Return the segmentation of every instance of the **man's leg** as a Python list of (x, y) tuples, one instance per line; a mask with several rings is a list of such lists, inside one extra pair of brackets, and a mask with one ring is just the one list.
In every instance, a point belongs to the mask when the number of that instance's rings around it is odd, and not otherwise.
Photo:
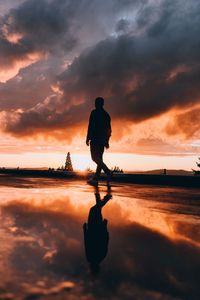
[(100, 168), (102, 167), (97, 164), (96, 171), (94, 177), (94, 179), (98, 180), (100, 176), (102, 168)]
[(99, 168), (103, 169), (104, 173), (108, 176), (109, 176), (111, 172), (109, 168), (107, 166), (103, 161), (104, 145), (102, 146), (101, 144), (99, 152), (99, 160), (98, 164)]
[(113, 174), (113, 173), (107, 166), (103, 161), (104, 145), (102, 146), (103, 145), (98, 145), (97, 148), (98, 149), (96, 158), (95, 162), (97, 163), (97, 167), (95, 176), (95, 180), (97, 180), (97, 182), (100, 175), (101, 170), (102, 168), (104, 172), (107, 176), (107, 185), (110, 186), (110, 182), (112, 178)]
[(103, 161), (103, 159), (104, 145), (92, 144), (91, 145), (91, 153), (92, 159), (97, 165), (95, 176), (95, 179), (99, 180), (98, 179), (100, 175), (101, 170), (103, 169), (103, 170), (108, 177), (111, 173), (109, 169)]
[(92, 160), (97, 164), (96, 171), (93, 179), (98, 181), (100, 174), (102, 169), (101, 164), (99, 164), (100, 159), (102, 155), (102, 150), (98, 145), (94, 144), (90, 144), (90, 148)]

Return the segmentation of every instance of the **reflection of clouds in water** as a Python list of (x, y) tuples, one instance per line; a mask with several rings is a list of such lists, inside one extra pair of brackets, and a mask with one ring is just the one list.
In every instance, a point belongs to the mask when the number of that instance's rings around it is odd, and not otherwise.
[[(88, 270), (84, 256), (82, 228), (87, 212), (73, 206), (69, 199), (59, 200), (49, 205), (45, 203), (36, 204), (20, 201), (8, 203), (2, 207), (2, 216), (12, 219), (14, 245), (9, 257), (9, 266), (13, 273), (14, 278), (16, 287), (19, 281), (27, 285), (29, 292), (33, 293), (34, 287), (38, 289), (38, 282), (43, 282), (42, 292), (44, 297), (52, 285), (56, 287), (59, 282), (67, 281), (73, 284), (69, 289), (71, 294), (78, 299), (81, 295), (85, 295), (86, 299), (99, 299), (113, 297), (117, 299), (173, 299), (177, 297), (184, 299), (199, 299), (200, 257), (200, 249), (195, 245), (183, 240), (172, 240), (161, 234), (137, 223), (123, 223), (122, 215), (118, 219), (118, 224), (109, 220), (110, 243), (108, 256), (102, 264), (102, 273), (97, 281), (92, 281), (88, 274)], [(115, 197), (106, 209), (114, 205)], [(58, 293), (64, 293), (61, 287)], [(23, 288), (21, 285), (21, 293)]]
[[(2, 208), (2, 215), (11, 217), (13, 221), (11, 227), (14, 241), (12, 251), (8, 257), (10, 267), (14, 275), (9, 279), (15, 283), (20, 282), (21, 288), (21, 293), (23, 293), (25, 282), (27, 290), (32, 293), (36, 287), (45, 294), (49, 294), (51, 292), (50, 287), (54, 286), (52, 292), (54, 295), (57, 288), (61, 293), (63, 289), (66, 289), (66, 283), (67, 277), (75, 278), (74, 274), (81, 271), (80, 266), (83, 260), (81, 239), (82, 241), (81, 221), (77, 221), (75, 217), (70, 215), (72, 207), (66, 198), (65, 209), (64, 213), (61, 212), (64, 203), (61, 202), (54, 206), (54, 210), (48, 209), (48, 207), (40, 205), (38, 206), (17, 201), (8, 204)], [(37, 287), (39, 281), (44, 281), (44, 288)], [(60, 284), (64, 279), (65, 285), (59, 288)], [(68, 209), (69, 214), (65, 213)]]
[[(192, 221), (192, 225), (191, 227), (191, 223), (188, 222), (189, 220), (186, 222), (181, 221), (179, 222), (174, 222), (173, 226), (175, 231), (179, 234), (181, 235), (185, 235), (187, 238), (196, 243), (200, 245), (200, 219), (196, 219), (196, 221), (195, 223), (193, 219)], [(189, 219), (189, 217), (187, 218)]]
[[(199, 288), (198, 284), (200, 273), (200, 249), (182, 240), (171, 240), (165, 236), (149, 229), (138, 224), (133, 224), (122, 227), (117, 227), (112, 230), (113, 240), (111, 259), (113, 264), (115, 263), (116, 268), (113, 276), (119, 272), (124, 281), (127, 277), (127, 281), (132, 280), (140, 286), (146, 289), (154, 290), (174, 296), (182, 297), (184, 295), (193, 300), (199, 294)], [(120, 258), (116, 265), (116, 257), (120, 257)]]

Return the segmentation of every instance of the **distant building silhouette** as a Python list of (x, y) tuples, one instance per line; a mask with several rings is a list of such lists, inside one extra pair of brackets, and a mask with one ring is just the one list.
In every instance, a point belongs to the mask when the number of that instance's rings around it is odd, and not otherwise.
[(67, 171), (73, 171), (73, 168), (71, 159), (70, 152), (68, 152), (67, 155), (65, 164), (65, 168), (63, 168)]

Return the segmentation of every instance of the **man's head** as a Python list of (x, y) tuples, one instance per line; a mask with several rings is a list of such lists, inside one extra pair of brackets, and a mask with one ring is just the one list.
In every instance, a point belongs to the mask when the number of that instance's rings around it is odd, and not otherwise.
[(104, 99), (101, 97), (97, 97), (95, 100), (95, 106), (98, 110), (98, 108), (102, 108), (104, 105)]

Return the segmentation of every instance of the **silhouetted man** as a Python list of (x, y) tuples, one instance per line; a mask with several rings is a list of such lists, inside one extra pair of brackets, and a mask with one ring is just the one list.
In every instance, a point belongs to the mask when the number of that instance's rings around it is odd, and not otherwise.
[(93, 274), (97, 274), (100, 269), (100, 264), (102, 260), (106, 257), (108, 250), (109, 234), (107, 229), (107, 225), (108, 221), (102, 217), (102, 211), (101, 213), (102, 208), (112, 197), (111, 193), (107, 191), (107, 194), (102, 201), (99, 193), (97, 189), (95, 195), (96, 201), (96, 205), (90, 208), (88, 219), (88, 223), (83, 224), (84, 236), (85, 250), (86, 258), (90, 266), (90, 268)]
[(93, 178), (88, 181), (89, 184), (97, 185), (102, 168), (107, 176), (107, 181), (109, 185), (112, 173), (103, 161), (104, 147), (109, 148), (109, 141), (111, 134), (111, 119), (108, 113), (103, 109), (104, 103), (104, 98), (98, 97), (95, 101), (95, 105), (96, 109), (94, 109), (91, 113), (89, 121), (88, 130), (86, 141), (86, 143), (90, 148), (92, 160), (97, 164), (96, 172)]

